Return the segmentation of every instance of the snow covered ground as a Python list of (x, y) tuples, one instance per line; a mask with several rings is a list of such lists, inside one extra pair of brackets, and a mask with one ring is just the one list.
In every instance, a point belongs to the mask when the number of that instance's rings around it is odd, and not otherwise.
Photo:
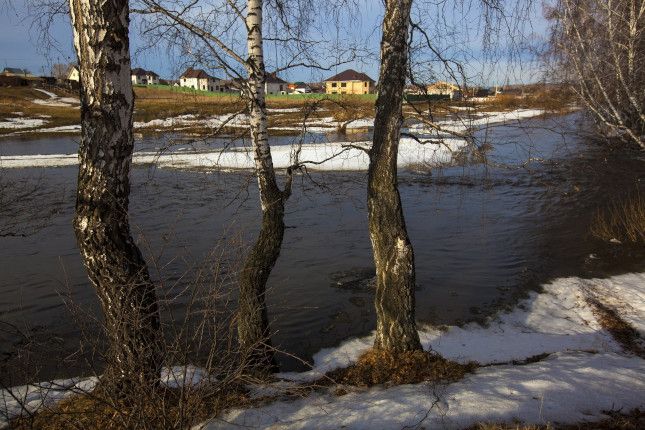
[[(216, 429), (251, 428), (290, 429), (368, 429), (403, 428), (460, 429), (478, 422), (508, 422), (518, 420), (529, 423), (569, 423), (603, 418), (602, 411), (624, 411), (645, 406), (645, 360), (626, 351), (600, 326), (587, 299), (594, 298), (616, 308), (620, 315), (641, 329), (645, 318), (645, 273), (615, 276), (607, 279), (560, 278), (544, 286), (542, 291), (532, 293), (513, 309), (493, 316), (485, 327), (475, 324), (441, 330), (426, 328), (420, 332), (425, 349), (431, 348), (448, 358), (462, 362), (476, 360), (483, 366), (457, 383), (447, 385), (417, 384), (388, 387), (360, 388), (344, 387), (348, 394), (337, 396), (331, 391), (321, 391), (293, 400), (278, 400), (257, 408), (231, 410), (214, 420), (196, 428)], [(299, 381), (310, 381), (330, 370), (351, 364), (372, 345), (372, 337), (347, 340), (338, 347), (321, 350), (314, 358), (313, 369), (307, 372), (278, 374), (284, 381), (266, 386), (252, 387), (258, 395), (283, 392)], [(27, 407), (31, 410), (59, 400), (70, 393), (92, 389), (95, 379), (56, 381), (53, 390), (50, 383), (18, 388), (16, 392), (27, 397)], [(19, 403), (3, 391), (0, 398), (0, 408), (14, 415), (20, 411)], [(203, 378), (198, 369), (189, 367), (186, 379), (192, 383)], [(514, 365), (511, 360), (523, 360), (544, 353), (551, 355), (538, 361)], [(179, 370), (175, 367), (164, 374), (166, 384), (168, 375)]]
[(63, 107), (76, 107), (80, 104), (80, 100), (78, 98), (70, 97), (61, 97), (51, 92), (41, 89), (36, 88), (35, 90), (49, 96), (49, 99), (35, 99), (31, 101), (36, 104), (48, 106)]
[[(136, 153), (133, 160), (135, 164), (154, 164), (164, 168), (237, 169), (254, 169), (252, 147), (204, 152), (184, 152), (164, 153), (142, 152)], [(369, 162), (368, 156), (362, 148), (368, 149), (371, 142), (331, 142), (325, 143), (302, 145), (298, 160), (312, 170), (337, 171), (358, 171), (367, 170)], [(421, 124), (411, 125), (408, 131), (415, 133), (423, 140), (432, 137), (434, 143), (421, 144), (409, 137), (400, 140), (398, 166), (403, 167), (422, 165), (433, 166), (450, 163), (454, 154), (467, 145), (465, 140), (445, 135), (439, 135)], [(243, 128), (248, 126), (248, 117), (244, 115), (225, 115), (215, 116), (209, 119), (199, 119), (190, 114), (167, 119), (154, 120), (143, 123), (138, 122), (134, 124), (136, 128), (179, 128), (198, 124), (211, 128), (217, 128), (222, 126)], [(471, 127), (479, 127), (491, 124), (507, 124), (542, 114), (542, 110), (516, 110), (518, 111), (492, 113), (466, 122), (460, 119), (445, 120), (438, 124), (445, 129), (462, 132)], [(7, 168), (48, 167), (74, 166), (77, 162), (77, 154), (55, 154), (47, 155), (0, 156), (0, 167)], [(294, 162), (294, 147), (284, 146), (273, 146), (272, 151), (274, 166), (281, 169), (291, 166)], [(330, 117), (315, 120), (307, 125), (307, 132), (318, 133), (326, 132), (339, 124)], [(350, 122), (347, 128), (364, 128), (373, 126), (373, 119), (363, 119)], [(80, 126), (65, 126), (40, 129), (49, 132), (66, 132), (79, 130)], [(282, 129), (301, 129), (297, 127), (275, 127)]]
[[(168, 153), (144, 152), (134, 153), (133, 164), (154, 164), (162, 168), (193, 169), (255, 169), (252, 148), (238, 148), (223, 151), (201, 152), (178, 152)], [(298, 160), (312, 170), (339, 171), (354, 171), (367, 170), (369, 163), (367, 153), (359, 148), (368, 148), (369, 142), (335, 142), (320, 144), (303, 144)], [(401, 167), (421, 163), (433, 166), (451, 161), (453, 153), (465, 145), (464, 141), (457, 139), (445, 139), (443, 143), (422, 145), (410, 139), (402, 139), (400, 143), (398, 165)], [(53, 154), (45, 155), (0, 156), (0, 168), (59, 167), (76, 165), (78, 161), (77, 154)], [(276, 146), (271, 149), (274, 167), (282, 169), (292, 166), (294, 158), (294, 148), (287, 146)]]
[[(564, 422), (569, 423), (603, 418), (602, 411), (641, 408), (645, 405), (645, 360), (626, 352), (597, 321), (586, 298), (610, 299), (608, 303), (620, 303), (619, 312), (626, 320), (636, 322), (641, 329), (645, 318), (645, 274), (628, 274), (605, 279), (562, 278), (545, 285), (541, 293), (532, 293), (512, 310), (493, 317), (485, 327), (475, 324), (441, 330), (429, 328), (421, 331), (422, 343), (448, 358), (462, 362), (476, 361), (485, 366), (456, 383), (445, 386), (418, 384), (386, 388), (354, 389), (345, 387), (349, 394), (340, 397), (327, 392), (317, 393), (301, 399), (277, 401), (262, 407), (230, 411), (206, 425), (207, 429), (239, 428), (304, 429), (356, 429), (399, 428), (420, 426), (433, 429), (459, 429), (483, 421), (508, 422), (519, 420), (529, 423)], [(301, 373), (284, 373), (279, 376), (287, 380), (311, 381), (330, 370), (351, 364), (372, 345), (373, 337), (346, 341), (338, 347), (322, 350), (315, 356), (313, 370)], [(522, 365), (509, 363), (513, 360), (522, 360), (544, 353), (552, 354), (542, 360)]]
[(39, 118), (30, 118), (17, 117), (13, 118), (8, 118), (4, 121), (0, 121), (0, 129), (25, 129), (39, 127), (45, 124), (47, 122), (43, 119)]

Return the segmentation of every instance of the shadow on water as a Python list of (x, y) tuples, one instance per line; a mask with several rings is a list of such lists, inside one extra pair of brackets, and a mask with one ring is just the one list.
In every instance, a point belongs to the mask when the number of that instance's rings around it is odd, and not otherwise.
[[(601, 277), (645, 268), (645, 251), (603, 243), (590, 236), (589, 225), (597, 209), (644, 186), (645, 170), (643, 155), (607, 150), (574, 135), (576, 115), (570, 117), (530, 121), (522, 128), (498, 127), (478, 136), (493, 145), (486, 164), (401, 173), (400, 188), (417, 263), (417, 316), (420, 323), (455, 324), (485, 318), (501, 306), (510, 306), (527, 291), (560, 276)], [(373, 268), (365, 208), (365, 173), (312, 173), (315, 182), (301, 177), (288, 204), (287, 227), (282, 253), (270, 278), (268, 301), (274, 331), (274, 343), (287, 352), (307, 359), (321, 348), (336, 345), (345, 338), (368, 334), (374, 326), (372, 303)], [(97, 301), (83, 271), (71, 228), (76, 170), (72, 168), (6, 170), (2, 171), (2, 224), (14, 234), (0, 238), (0, 321), (17, 326), (30, 325), (58, 342), (61, 351), (73, 351), (79, 343), (79, 329), (70, 319), (58, 293), (69, 289), (76, 303), (93, 312), (98, 311)], [(136, 168), (133, 172), (131, 215), (135, 233), (156, 277), (163, 280), (163, 291), (171, 295), (185, 286), (195, 265), (208, 260), (213, 247), (223, 248), (232, 268), (243, 251), (236, 243), (248, 243), (257, 232), (259, 213), (255, 180), (249, 173), (213, 173)], [(43, 369), (42, 377), (67, 377), (83, 370), (52, 364)], [(12, 331), (0, 331), (3, 354), (18, 341)], [(292, 358), (281, 357), (282, 369), (302, 369), (302, 365)], [(173, 305), (179, 313), (186, 306), (180, 300)], [(55, 145), (74, 145), (74, 141), (56, 141)], [(46, 139), (29, 144), (46, 147)]]

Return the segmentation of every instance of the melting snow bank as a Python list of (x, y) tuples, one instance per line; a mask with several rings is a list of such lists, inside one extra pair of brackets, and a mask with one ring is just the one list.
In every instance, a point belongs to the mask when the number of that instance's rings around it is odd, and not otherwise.
[(43, 119), (37, 118), (26, 118), (19, 117), (15, 118), (8, 118), (4, 121), (0, 121), (0, 129), (4, 128), (9, 129), (20, 129), (38, 127), (43, 125), (47, 122)]
[[(645, 407), (645, 360), (625, 352), (596, 319), (587, 299), (596, 298), (611, 306), (619, 305), (616, 310), (625, 320), (635, 322), (641, 330), (645, 316), (645, 274), (628, 274), (605, 279), (562, 278), (545, 285), (541, 293), (532, 293), (514, 309), (491, 318), (486, 327), (476, 324), (442, 330), (428, 329), (421, 332), (422, 343), (448, 358), (462, 362), (474, 360), (485, 366), (456, 383), (445, 386), (418, 384), (386, 388), (348, 389), (348, 395), (336, 396), (330, 392), (318, 393), (293, 401), (280, 400), (258, 408), (229, 411), (217, 420), (206, 424), (207, 429), (247, 427), (253, 428), (326, 429), (346, 428), (359, 429), (414, 427), (460, 429), (482, 421), (507, 422), (518, 420), (530, 423), (562, 422), (567, 423), (603, 418), (602, 411)], [(373, 337), (347, 341), (337, 348), (324, 349), (315, 356), (313, 370), (301, 373), (281, 373), (280, 378), (297, 381), (312, 381), (330, 370), (351, 364), (372, 345)], [(542, 360), (521, 365), (508, 363), (533, 357), (540, 354), (552, 354)]]
[[(240, 148), (220, 151), (190, 153), (186, 152), (168, 153), (139, 152), (134, 154), (133, 159), (134, 164), (154, 164), (162, 168), (211, 169), (255, 169), (252, 148)], [(366, 152), (360, 148), (368, 149), (370, 142), (337, 142), (321, 144), (303, 144), (298, 160), (312, 170), (341, 171), (353, 171), (368, 170), (369, 160)], [(413, 140), (405, 138), (400, 141), (398, 164), (401, 167), (417, 164), (436, 165), (448, 163), (452, 160), (452, 155), (466, 144), (462, 139), (444, 139), (441, 144), (420, 144)], [(78, 161), (76, 154), (54, 154), (46, 155), (0, 156), (0, 168), (59, 167), (76, 165)], [(294, 147), (286, 146), (275, 146), (271, 149), (274, 167), (284, 169), (294, 164)]]
[(51, 92), (41, 89), (35, 88), (35, 90), (40, 92), (50, 97), (50, 98), (46, 100), (40, 99), (36, 99), (32, 100), (33, 103), (41, 105), (59, 107), (73, 107), (76, 105), (80, 104), (80, 100), (78, 98), (70, 97), (61, 97)]
[(408, 385), (352, 391), (340, 397), (330, 393), (318, 393), (293, 401), (279, 401), (260, 408), (230, 411), (218, 419), (199, 427), (203, 429), (254, 428), (289, 429), (388, 429), (405, 428), (460, 429), (481, 422), (507, 422), (518, 420), (530, 423), (560, 422), (569, 423), (602, 418), (599, 411), (622, 409), (626, 411), (643, 405), (645, 361), (639, 358), (627, 357), (612, 353), (594, 354), (577, 352), (568, 354), (557, 353), (543, 361), (525, 366), (506, 365), (481, 369), (460, 382), (445, 386), (432, 386), (425, 384)]
[[(52, 406), (72, 395), (80, 395), (90, 393), (95, 387), (98, 381), (97, 377), (89, 377), (85, 378), (79, 378), (63, 379), (11, 388), (10, 390), (0, 390), (0, 430), (8, 425), (7, 420), (17, 416), (24, 412), (33, 413), (44, 407)], [(214, 377), (209, 377), (203, 369), (190, 365), (185, 366), (164, 367), (161, 372), (161, 383), (171, 388), (176, 388), (190, 386), (195, 387), (210, 379), (214, 381)]]
[[(229, 410), (217, 419), (197, 427), (209, 429), (235, 428), (310, 429), (360, 429), (418, 427), (442, 429), (459, 429), (481, 422), (509, 422), (515, 420), (536, 424), (549, 422), (570, 423), (604, 418), (602, 411), (628, 410), (645, 407), (645, 360), (623, 350), (597, 321), (588, 300), (593, 298), (615, 308), (619, 315), (642, 330), (645, 317), (645, 273), (621, 275), (606, 279), (561, 278), (545, 285), (540, 293), (532, 293), (512, 310), (491, 318), (486, 327), (475, 324), (443, 330), (430, 329), (420, 332), (425, 349), (431, 347), (446, 357), (460, 361), (476, 360), (483, 366), (459, 382), (446, 385), (419, 384), (368, 388), (344, 387), (348, 394), (341, 396), (334, 395), (334, 388), (294, 400), (278, 400), (256, 408)], [(66, 380), (21, 387), (11, 390), (18, 396), (12, 397), (7, 390), (0, 391), (0, 428), (4, 425), (1, 416), (14, 416), (22, 410), (20, 399), (29, 411), (60, 401), (70, 394), (86, 392), (94, 387), (96, 378)], [(255, 395), (278, 395), (294, 387), (296, 381), (310, 381), (330, 370), (351, 364), (372, 344), (372, 337), (347, 341), (337, 348), (323, 350), (315, 356), (313, 369), (308, 372), (278, 374), (285, 380), (266, 386), (254, 386)], [(189, 366), (166, 369), (161, 381), (169, 386), (196, 385), (208, 377), (197, 368)], [(510, 360), (523, 360), (539, 354), (551, 354), (537, 361), (530, 360), (525, 364), (512, 364)]]
[[(642, 330), (645, 317), (645, 273), (623, 275), (605, 279), (559, 278), (542, 287), (542, 292), (532, 292), (512, 310), (492, 317), (485, 326), (473, 323), (461, 327), (451, 326), (443, 330), (432, 328), (421, 329), (420, 336), (424, 348), (436, 351), (446, 358), (464, 363), (474, 360), (482, 365), (506, 363), (515, 360), (524, 360), (540, 354), (571, 351), (622, 352), (622, 348), (599, 323), (594, 315), (594, 310), (587, 300), (593, 297), (612, 307), (618, 305), (617, 313), (627, 321), (634, 321), (636, 328)], [(286, 379), (309, 381), (317, 379), (326, 373), (337, 368), (346, 367), (371, 347), (374, 339), (370, 337), (348, 340), (336, 348), (323, 349), (315, 355), (313, 370), (301, 373), (284, 373), (279, 375)]]

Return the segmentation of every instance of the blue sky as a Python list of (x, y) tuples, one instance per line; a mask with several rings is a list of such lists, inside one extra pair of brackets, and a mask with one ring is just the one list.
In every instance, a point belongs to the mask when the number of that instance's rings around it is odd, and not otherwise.
[[(54, 21), (49, 34), (54, 42), (54, 46), (47, 46), (43, 43), (41, 30), (32, 22), (26, 0), (6, 0), (0, 7), (0, 67), (15, 67), (26, 68), (37, 74), (48, 74), (53, 63), (75, 62), (69, 18), (64, 16), (59, 17)], [(469, 74), (475, 83), (488, 85), (535, 81), (538, 76), (538, 68), (524, 53), (519, 56), (522, 61), (510, 60), (504, 49), (498, 48), (494, 54), (484, 55), (481, 44), (481, 33), (472, 29), (477, 26), (479, 9), (475, 7), (465, 12), (461, 10), (452, 13), (447, 20), (455, 30), (444, 37), (437, 37), (438, 44), (469, 64)], [(356, 40), (372, 53), (367, 58), (334, 68), (330, 72), (300, 68), (285, 72), (283, 77), (290, 80), (316, 81), (349, 67), (365, 72), (376, 79), (378, 74), (378, 53), (380, 34), (378, 30), (382, 13), (382, 2), (378, 0), (360, 0), (360, 13), (344, 18), (340, 30), (326, 25), (319, 33), (330, 39)], [(131, 32), (133, 67), (138, 66), (154, 70), (165, 78), (175, 78), (184, 66), (182, 61), (168, 52), (166, 47), (160, 44), (154, 48), (142, 50), (143, 42), (138, 32), (138, 26), (132, 25)], [(538, 40), (543, 39), (546, 32), (546, 24), (537, 8), (530, 11), (529, 20), (524, 23), (523, 33), (529, 39)], [(435, 16), (435, 11), (422, 9), (417, 3), (418, 22), (423, 22), (429, 16)], [(268, 64), (280, 62), (279, 56), (267, 46)], [(506, 42), (502, 37), (498, 45), (503, 46)]]

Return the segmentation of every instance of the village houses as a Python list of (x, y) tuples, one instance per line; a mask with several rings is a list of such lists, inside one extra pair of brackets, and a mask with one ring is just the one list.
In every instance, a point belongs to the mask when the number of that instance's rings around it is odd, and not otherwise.
[(427, 86), (426, 90), (428, 95), (443, 96), (448, 96), (452, 100), (460, 100), (463, 98), (463, 94), (459, 86), (448, 82), (442, 81), (438, 81)]
[(80, 74), (78, 66), (72, 65), (70, 65), (67, 70), (66, 75), (66, 79), (69, 81), (79, 82), (80, 80)]
[(375, 81), (365, 74), (351, 69), (348, 69), (329, 78), (324, 81), (325, 85), (325, 92), (328, 94), (370, 94), (376, 91)]
[(265, 94), (271, 95), (276, 94), (286, 94), (288, 90), (289, 83), (280, 78), (274, 73), (270, 73), (266, 75), (265, 90)]
[(188, 68), (180, 77), (179, 82), (179, 86), (198, 90), (216, 92), (230, 92), (231, 90), (229, 85), (227, 85), (227, 81), (211, 76), (203, 70), (199, 69)]
[(159, 84), (159, 76), (155, 72), (146, 70), (141, 68), (135, 68), (131, 70), (131, 76), (132, 84), (137, 85), (154, 85)]

